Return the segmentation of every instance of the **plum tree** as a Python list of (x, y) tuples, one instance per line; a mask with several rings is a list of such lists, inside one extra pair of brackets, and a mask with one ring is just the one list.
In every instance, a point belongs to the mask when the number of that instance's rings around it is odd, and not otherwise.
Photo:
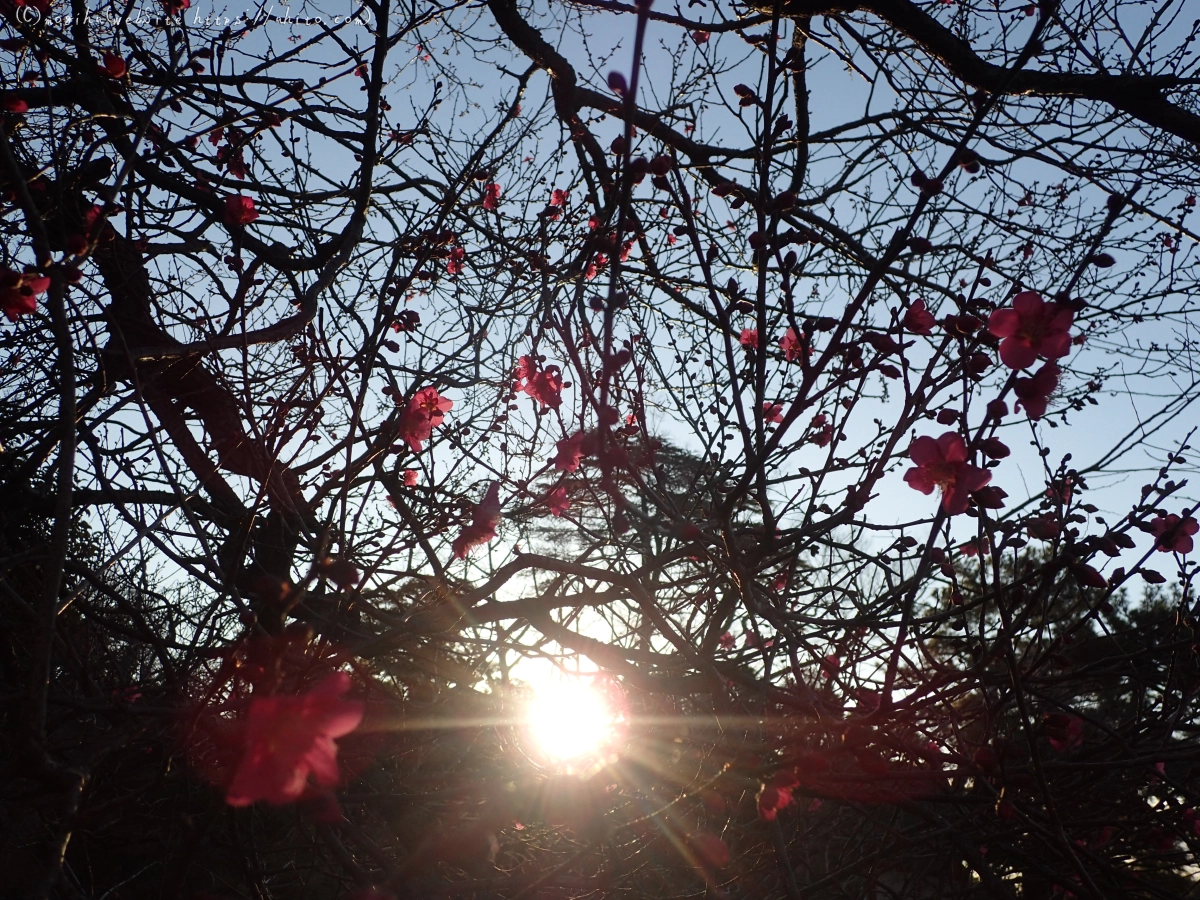
[[(7, 0), (0, 52), (0, 302), (9, 322), (0, 333), (4, 734), (3, 867), (21, 897), (271, 897), (733, 895), (752, 897), (1174, 897), (1197, 891), (1187, 861), (1197, 848), (1195, 494), (1186, 481), (1195, 360), (1197, 64), (1185, 3), (854, 0), (659, 3), (588, 0), (266, 5), (239, 13), (170, 0), (153, 9), (101, 0)], [(624, 730), (587, 762), (540, 756), (522, 723), (530, 690), (549, 673), (589, 680)]]

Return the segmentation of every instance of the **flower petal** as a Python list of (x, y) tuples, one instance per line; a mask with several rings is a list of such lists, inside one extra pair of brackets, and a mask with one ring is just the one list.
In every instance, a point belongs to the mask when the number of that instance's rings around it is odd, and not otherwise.
[(929, 474), (923, 467), (915, 467), (908, 470), (904, 476), (904, 480), (911, 487), (927, 495), (931, 493), (935, 487), (935, 483), (930, 479)]
[(339, 773), (337, 763), (337, 747), (330, 736), (322, 735), (316, 739), (313, 748), (304, 756), (304, 761), (318, 784), (327, 787), (331, 787), (337, 784), (339, 779)]
[(1047, 334), (1040, 343), (1039, 348), (1040, 354), (1047, 359), (1056, 359), (1065, 356), (1070, 352), (1071, 337), (1068, 331)]
[(910, 447), (909, 456), (918, 466), (924, 466), (933, 463), (942, 461), (942, 453), (937, 441), (928, 436), (922, 436), (915, 439)]
[(1027, 337), (1012, 336), (1002, 341), (1000, 347), (1000, 356), (1003, 363), (1011, 369), (1023, 369), (1032, 365), (1037, 360), (1037, 352)]
[(989, 317), (988, 329), (991, 334), (1000, 338), (1007, 338), (1017, 333), (1020, 323), (1020, 319), (1016, 311), (1010, 308), (996, 309)]
[(964, 466), (963, 470), (959, 475), (955, 485), (963, 484), (970, 493), (979, 490), (989, 484), (992, 478), (992, 472), (972, 465)]
[(968, 457), (966, 444), (961, 435), (956, 432), (944, 432), (937, 440), (941, 458), (947, 463), (958, 464), (965, 463)]
[(1013, 300), (1013, 309), (1022, 319), (1026, 318), (1041, 317), (1044, 312), (1045, 303), (1041, 295), (1034, 291), (1024, 291), (1016, 295)]

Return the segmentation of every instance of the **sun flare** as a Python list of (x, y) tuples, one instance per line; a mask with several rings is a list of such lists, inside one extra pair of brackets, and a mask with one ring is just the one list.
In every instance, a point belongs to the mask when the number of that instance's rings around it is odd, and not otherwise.
[(527, 710), (529, 735), (540, 754), (555, 762), (565, 762), (606, 753), (619, 738), (625, 719), (612, 695), (597, 685), (593, 679), (570, 677), (547, 682), (538, 686)]

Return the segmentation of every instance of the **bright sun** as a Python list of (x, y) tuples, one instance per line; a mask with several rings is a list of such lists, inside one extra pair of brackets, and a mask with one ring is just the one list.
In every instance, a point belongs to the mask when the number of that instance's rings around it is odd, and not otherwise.
[(593, 680), (576, 676), (561, 678), (538, 685), (527, 712), (530, 736), (541, 754), (554, 761), (563, 762), (604, 753), (618, 738), (625, 720), (613, 697), (598, 687)]

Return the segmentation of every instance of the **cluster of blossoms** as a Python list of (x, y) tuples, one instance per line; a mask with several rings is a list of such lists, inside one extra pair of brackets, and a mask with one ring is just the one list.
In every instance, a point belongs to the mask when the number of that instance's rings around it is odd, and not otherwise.
[(989, 318), (988, 329), (994, 336), (1001, 339), (999, 349), (1001, 361), (1011, 369), (1024, 369), (1032, 365), (1039, 356), (1049, 360), (1061, 358), (1069, 352), (1071, 344), (1070, 328), (1073, 323), (1074, 313), (1070, 308), (1054, 303), (1046, 303), (1039, 293), (1032, 291), (1024, 291), (1013, 297), (1013, 307), (994, 310)]
[(1056, 752), (1066, 753), (1081, 746), (1083, 739), (1083, 721), (1077, 716), (1061, 713), (1053, 713), (1046, 716), (1043, 727), (1049, 742)]
[(765, 821), (774, 821), (777, 817), (778, 811), (788, 807), (793, 801), (793, 790), (801, 784), (795, 773), (782, 769), (761, 785), (757, 800), (758, 813), (760, 818)]
[(991, 480), (991, 473), (970, 463), (967, 445), (962, 436), (955, 432), (946, 432), (936, 439), (927, 436), (917, 437), (911, 446), (909, 456), (916, 465), (905, 474), (904, 479), (911, 487), (928, 495), (936, 488), (941, 490), (943, 508), (949, 516), (965, 512), (969, 504), (970, 494), (986, 486)]
[[(1013, 298), (1013, 307), (994, 310), (988, 322), (988, 331), (999, 340), (1000, 360), (1011, 370), (1027, 369), (1041, 357), (1047, 360), (1032, 376), (1016, 376), (1012, 381), (1018, 409), (1022, 409), (1030, 419), (1039, 419), (1045, 414), (1050, 397), (1059, 384), (1060, 372), (1055, 360), (1068, 354), (1072, 341), (1070, 330), (1075, 315), (1069, 307), (1047, 302), (1035, 291), (1022, 291)], [(927, 494), (940, 489), (943, 509), (949, 516), (965, 513), (972, 495), (984, 490), (991, 480), (991, 472), (970, 462), (971, 452), (964, 437), (957, 432), (946, 432), (936, 439), (926, 436), (915, 438), (908, 454), (916, 465), (905, 474), (904, 480), (913, 488)], [(936, 321), (923, 302), (918, 299), (905, 312), (903, 323), (906, 330), (925, 335), (931, 334)], [(1009, 450), (997, 438), (988, 438), (979, 448), (992, 459), (1008, 456)], [(984, 506), (1000, 507), (1004, 493), (995, 488), (987, 488), (994, 495), (975, 497)], [(989, 404), (989, 414), (998, 417), (1007, 410), (1002, 400)]]
[(558, 471), (575, 472), (579, 467), (583, 458), (591, 452), (590, 442), (584, 432), (578, 432), (573, 435), (561, 439), (556, 442), (557, 454), (551, 461)]
[(925, 301), (918, 299), (909, 307), (904, 316), (902, 322), (904, 328), (913, 333), (925, 336), (931, 335), (936, 324), (936, 318), (928, 310)]
[(309, 776), (321, 788), (328, 790), (339, 782), (336, 740), (358, 729), (364, 714), (363, 702), (343, 699), (351, 686), (350, 676), (343, 672), (334, 672), (308, 692), (297, 696), (278, 694), (252, 697), (245, 717), (241, 757), (226, 790), (226, 802), (233, 807), (242, 807), (260, 801), (278, 805), (296, 801), (310, 791)]
[(785, 358), (788, 362), (793, 362), (802, 358), (805, 352), (804, 334), (798, 334), (794, 328), (789, 327), (784, 334), (779, 340), (779, 345), (784, 354)]
[(50, 285), (50, 277), (34, 273), (19, 273), (9, 269), (0, 270), (0, 308), (9, 321), (16, 321), (20, 316), (35, 313), (37, 306), (37, 298), (46, 292)]
[(1150, 530), (1155, 538), (1155, 548), (1161, 552), (1175, 552), (1183, 554), (1191, 553), (1194, 545), (1193, 538), (1200, 529), (1200, 525), (1194, 517), (1170, 514), (1157, 516), (1150, 524)]
[[(801, 360), (811, 352), (804, 334), (789, 326), (777, 342), (784, 355), (785, 361), (792, 362)], [(739, 344), (750, 350), (758, 350), (760, 345), (760, 336), (757, 329), (745, 328), (739, 333)]]
[(102, 61), (97, 67), (100, 74), (113, 79), (121, 79), (128, 73), (128, 65), (124, 58), (118, 54), (109, 51), (104, 53)]
[(439, 426), (444, 422), (445, 413), (453, 407), (453, 402), (441, 396), (435, 387), (430, 386), (419, 390), (411, 399), (400, 416), (399, 425), (399, 437), (407, 443), (411, 450), (418, 452), (422, 449), (424, 441), (430, 440), (434, 428)]
[(546, 503), (549, 510), (554, 516), (559, 517), (566, 515), (570, 507), (570, 503), (566, 488), (561, 485), (552, 489), (548, 494), (546, 498)]
[(565, 386), (558, 366), (552, 365), (539, 370), (538, 366), (539, 360), (533, 356), (525, 355), (518, 360), (514, 390), (526, 394), (536, 400), (543, 409), (549, 408), (556, 409), (560, 407), (562, 400), (561, 393)]
[(234, 228), (241, 228), (255, 221), (259, 216), (252, 198), (242, 195), (233, 195), (225, 199), (224, 217), (227, 225)]
[(499, 483), (492, 481), (489, 486), (482, 501), (474, 507), (471, 521), (464, 526), (460, 534), (453, 542), (452, 548), (455, 559), (464, 559), (473, 547), (487, 543), (495, 537), (500, 518)]

